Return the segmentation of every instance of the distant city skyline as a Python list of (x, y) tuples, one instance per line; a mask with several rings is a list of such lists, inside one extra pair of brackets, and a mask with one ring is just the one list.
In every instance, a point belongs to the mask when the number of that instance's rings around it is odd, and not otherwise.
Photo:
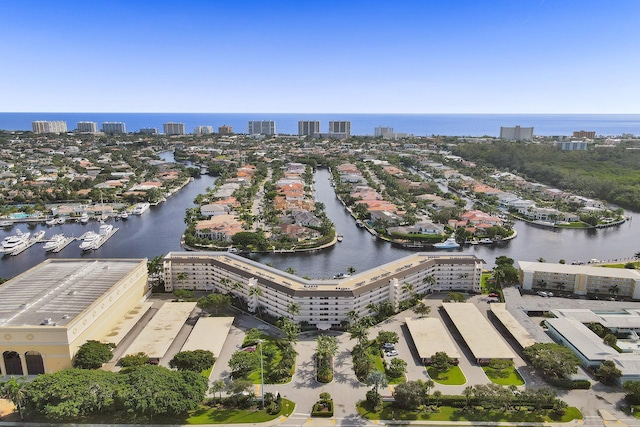
[(63, 0), (56, 2), (37, 0), (26, 2), (0, 2), (0, 15), (8, 17), (0, 27), (0, 52), (6, 66), (0, 68), (0, 79), (3, 83), (0, 112), (44, 112), (325, 113), (429, 114), (433, 113), (526, 114), (637, 114), (640, 83), (636, 76), (640, 64), (636, 44), (640, 37), (640, 2), (627, 0), (605, 3), (594, 0), (568, 0), (563, 2), (495, 0), (490, 2), (414, 0), (395, 2), (353, 0), (349, 2), (242, 1), (184, 2), (167, 1), (145, 2), (112, 1), (108, 4)]

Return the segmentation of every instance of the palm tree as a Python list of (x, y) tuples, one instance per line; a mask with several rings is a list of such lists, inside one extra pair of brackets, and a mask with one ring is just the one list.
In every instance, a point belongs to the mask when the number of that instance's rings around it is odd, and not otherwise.
[(0, 395), (6, 396), (18, 409), (19, 414), (22, 421), (23, 419), (22, 404), (25, 398), (24, 387), (23, 389), (24, 381), (23, 383), (24, 378), (16, 379), (15, 377), (11, 376), (8, 381), (4, 382), (0, 391)]
[(431, 379), (427, 379), (429, 380), (423, 381), (423, 388), (424, 388), (427, 399), (427, 404), (429, 404), (429, 393), (431, 389), (435, 386), (435, 382)]
[(350, 339), (356, 339), (364, 348), (368, 342), (368, 328), (364, 325), (359, 323), (354, 325), (353, 325), (349, 331), (351, 335)]
[(377, 304), (376, 304), (373, 302), (371, 302), (365, 307), (369, 310), (369, 314), (372, 315), (375, 313), (377, 314), (379, 309)]
[(437, 409), (439, 402), (440, 397), (441, 399), (442, 393), (442, 392), (438, 390), (436, 390), (435, 392), (434, 390), (433, 396), (435, 400), (435, 405)]
[(214, 395), (215, 397), (215, 393), (218, 392), (220, 393), (219, 400), (221, 403), (222, 399), (221, 393), (226, 387), (225, 381), (220, 379), (215, 381), (211, 384), (210, 390)]
[(177, 272), (176, 279), (177, 281), (182, 284), (188, 277), (188, 274), (185, 272), (179, 272), (178, 274)]
[(291, 302), (288, 306), (287, 308), (287, 312), (292, 315), (291, 316), (295, 322), (295, 316), (300, 314), (301, 310), (301, 308), (300, 304), (295, 302)]
[(468, 408), (470, 405), (470, 400), (474, 393), (474, 390), (472, 386), (466, 386), (462, 393), (465, 396), (466, 400), (466, 406), (464, 407)]
[(413, 295), (414, 287), (412, 284), (405, 282), (402, 287), (403, 291), (408, 294)]
[(434, 276), (432, 275), (427, 275), (422, 279), (422, 283), (426, 285), (433, 286), (436, 284), (436, 280)]
[(378, 395), (378, 391), (379, 387), (387, 387), (388, 383), (386, 376), (382, 371), (376, 370), (372, 370), (369, 374), (366, 379), (366, 385), (373, 386), (376, 396)]
[(617, 296), (619, 292), (619, 287), (617, 284), (609, 288), (609, 294), (611, 295), (615, 295)]
[(358, 320), (359, 316), (359, 314), (357, 310), (350, 310), (347, 314), (350, 324), (354, 324)]
[(223, 278), (219, 280), (221, 286), (222, 286), (228, 293), (231, 282), (232, 281), (228, 278)]
[(288, 268), (284, 271), (287, 273), (294, 275), (296, 274), (296, 270), (295, 268), (290, 266), (291, 267), (286, 267)]

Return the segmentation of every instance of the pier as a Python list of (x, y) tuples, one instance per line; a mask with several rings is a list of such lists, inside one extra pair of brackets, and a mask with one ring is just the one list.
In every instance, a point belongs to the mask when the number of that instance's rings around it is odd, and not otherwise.
[(101, 236), (97, 243), (94, 245), (96, 246), (91, 249), (95, 250), (98, 249), (108, 240), (120, 229), (115, 227), (107, 234), (102, 236)]
[(66, 237), (64, 242), (61, 245), (54, 249), (48, 252), (59, 253), (62, 249), (66, 248), (69, 244), (77, 239), (73, 237)]

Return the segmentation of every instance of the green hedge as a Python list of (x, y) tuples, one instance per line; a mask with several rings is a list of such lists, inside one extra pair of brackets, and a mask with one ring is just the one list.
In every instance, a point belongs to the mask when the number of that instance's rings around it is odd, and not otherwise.
[(560, 379), (548, 379), (547, 382), (556, 387), (569, 390), (574, 389), (590, 389), (591, 383), (587, 380), (582, 380)]
[[(334, 409), (333, 402), (332, 400), (326, 403), (316, 402), (314, 405), (311, 415), (313, 417), (332, 417), (334, 413)], [(328, 411), (320, 409), (321, 405), (325, 405), (325, 404), (329, 406)]]

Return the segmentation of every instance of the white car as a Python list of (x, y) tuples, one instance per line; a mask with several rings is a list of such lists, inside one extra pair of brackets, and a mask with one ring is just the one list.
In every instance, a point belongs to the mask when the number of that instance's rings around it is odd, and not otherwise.
[(384, 354), (388, 357), (398, 356), (398, 354), (397, 350), (390, 350), (388, 351)]
[(386, 350), (394, 350), (395, 348), (394, 344), (392, 343), (384, 343), (382, 347)]

